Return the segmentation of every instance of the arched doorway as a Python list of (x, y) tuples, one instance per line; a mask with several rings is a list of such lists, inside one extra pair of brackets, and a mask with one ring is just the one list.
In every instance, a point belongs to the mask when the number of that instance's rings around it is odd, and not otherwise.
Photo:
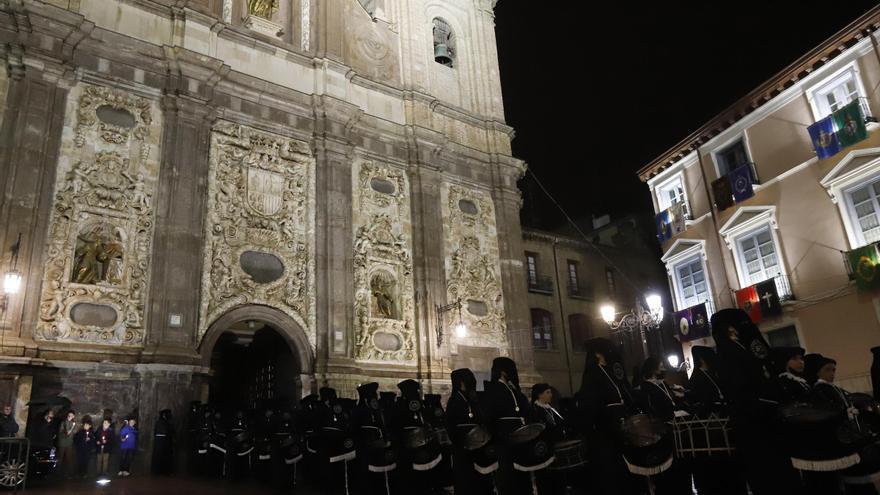
[(234, 308), (219, 318), (209, 327), (200, 346), (203, 365), (212, 370), (208, 394), (209, 402), (223, 409), (248, 409), (257, 407), (266, 399), (295, 405), (304, 392), (311, 392), (313, 377), (313, 355), (307, 338), (301, 327), (285, 313), (267, 306), (250, 305)]

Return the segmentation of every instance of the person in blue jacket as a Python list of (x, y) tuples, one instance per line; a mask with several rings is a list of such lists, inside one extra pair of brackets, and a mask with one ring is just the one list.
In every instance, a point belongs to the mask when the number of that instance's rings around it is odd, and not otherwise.
[(130, 475), (130, 468), (137, 445), (137, 439), (138, 431), (136, 427), (137, 419), (130, 415), (125, 421), (119, 435), (120, 439), (120, 450), (121, 454), (120, 469), (117, 476), (126, 477)]

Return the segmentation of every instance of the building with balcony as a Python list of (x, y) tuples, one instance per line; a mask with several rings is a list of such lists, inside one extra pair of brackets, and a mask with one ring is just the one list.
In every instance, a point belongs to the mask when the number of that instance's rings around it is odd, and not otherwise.
[[(525, 286), (527, 290), (535, 371), (566, 396), (579, 389), (585, 360), (584, 343), (592, 337), (608, 337), (622, 345), (628, 364), (634, 364), (642, 360), (642, 348), (637, 338), (610, 334), (609, 326), (599, 314), (602, 304), (613, 303), (622, 310), (634, 306), (636, 299), (650, 292), (659, 293), (668, 309), (669, 301), (662, 265), (656, 261), (657, 243), (644, 235), (646, 225), (650, 230), (650, 223), (632, 215), (609, 223), (607, 217), (585, 227), (586, 238), (568, 229), (551, 232), (523, 228), (523, 262), (526, 268)], [(669, 334), (664, 341), (659, 331), (649, 334), (649, 348), (660, 355), (669, 342)]]
[[(880, 53), (877, 29), (880, 25), (880, 8), (875, 8), (774, 76), (640, 170), (639, 175), (651, 191), (658, 219), (665, 268), (676, 311), (704, 303), (714, 308), (780, 303), (781, 311), (758, 312), (761, 330), (772, 345), (797, 345), (838, 359), (838, 381), (849, 390), (869, 390), (870, 347), (880, 344), (880, 294), (858, 290), (851, 278), (846, 252), (880, 241), (880, 127), (872, 116), (880, 112)], [(842, 133), (851, 129), (864, 129), (863, 135), (848, 140)], [(683, 346), (688, 360), (690, 343)]]

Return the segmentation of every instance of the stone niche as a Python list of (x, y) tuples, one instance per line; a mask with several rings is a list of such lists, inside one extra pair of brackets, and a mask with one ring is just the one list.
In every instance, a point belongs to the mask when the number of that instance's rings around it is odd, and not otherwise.
[(313, 347), (315, 346), (314, 221), (315, 162), (307, 142), (261, 131), (222, 120), (212, 131), (210, 165), (208, 177), (208, 198), (200, 312), (199, 339), (203, 336), (210, 324), (227, 311), (239, 305), (260, 304), (279, 309), (294, 319), (305, 331)]
[(414, 362), (414, 297), (411, 254), (411, 228), (408, 180), (403, 170), (391, 165), (362, 161), (356, 164), (353, 176), (353, 203), (352, 219), (354, 228), (355, 336), (355, 358), (361, 361), (401, 362), (409, 364)]
[(35, 334), (38, 340), (141, 346), (144, 342), (146, 323), (145, 307), (149, 286), (149, 273), (154, 217), (153, 201), (159, 170), (159, 140), (161, 136), (161, 114), (156, 101), (127, 92), (79, 82), (70, 92), (65, 115), (60, 156), (57, 168), (54, 201), (49, 226), (39, 319)]
[(462, 185), (446, 183), (442, 189), (445, 262), (447, 286), (447, 301), (451, 303), (461, 299), (463, 306), (462, 317), (469, 329), (467, 337), (459, 337), (453, 334), (448, 337), (452, 352), (457, 354), (459, 345), (497, 348), (502, 355), (508, 355), (509, 349), (502, 295), (500, 263), (494, 207), (490, 194), (486, 191), (466, 187)]

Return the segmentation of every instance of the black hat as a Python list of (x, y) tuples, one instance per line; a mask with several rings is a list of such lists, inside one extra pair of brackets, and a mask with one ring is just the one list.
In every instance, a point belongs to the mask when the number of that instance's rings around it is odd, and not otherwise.
[(541, 394), (547, 390), (553, 388), (549, 384), (545, 383), (539, 383), (532, 386), (531, 395), (532, 401), (536, 401)]
[(610, 366), (614, 362), (620, 362), (619, 354), (614, 344), (609, 339), (599, 337), (590, 339), (585, 343), (586, 357), (586, 363), (587, 367), (597, 364), (595, 354), (600, 354), (605, 357), (606, 364)]
[(498, 381), (501, 377), (503, 371), (507, 376), (507, 380), (514, 385), (518, 387), (519, 385), (519, 379), (516, 364), (512, 359), (505, 357), (498, 357), (493, 360), (491, 371), (491, 375), (492, 381)]
[(412, 379), (409, 379), (402, 381), (397, 385), (401, 392), (401, 395), (405, 398), (419, 398), (420, 394), (420, 390), (421, 386), (418, 382)]
[(870, 351), (874, 354), (880, 354), (880, 346), (878, 346), (871, 348)]
[(836, 364), (836, 361), (817, 353), (813, 354), (808, 354), (804, 356), (805, 364), (805, 369), (804, 376), (808, 383), (813, 384), (818, 380), (818, 373), (821, 368), (830, 363)]
[(337, 394), (335, 389), (330, 387), (321, 387), (319, 390), (320, 401), (325, 402), (330, 401), (337, 398)]
[(461, 385), (464, 384), (467, 392), (475, 391), (477, 382), (474, 373), (468, 368), (460, 368), (451, 372), (451, 379), (453, 391), (461, 391)]
[(661, 363), (657, 358), (651, 357), (647, 357), (643, 362), (640, 371), (640, 375), (642, 379), (653, 378), (656, 374), (660, 367)]
[(796, 356), (804, 356), (805, 351), (802, 347), (789, 346), (787, 347), (774, 347), (770, 349), (769, 354), (774, 373), (778, 374), (787, 371), (787, 364), (789, 360)]
[(369, 382), (371, 383), (366, 383), (359, 386), (357, 388), (358, 395), (360, 399), (365, 400), (378, 397), (377, 393), (379, 386), (379, 384), (375, 382)]
[(709, 366), (710, 368), (714, 367), (716, 360), (715, 350), (713, 348), (706, 346), (692, 346), (691, 351), (694, 368), (699, 368), (701, 364), (701, 361), (705, 361)]

